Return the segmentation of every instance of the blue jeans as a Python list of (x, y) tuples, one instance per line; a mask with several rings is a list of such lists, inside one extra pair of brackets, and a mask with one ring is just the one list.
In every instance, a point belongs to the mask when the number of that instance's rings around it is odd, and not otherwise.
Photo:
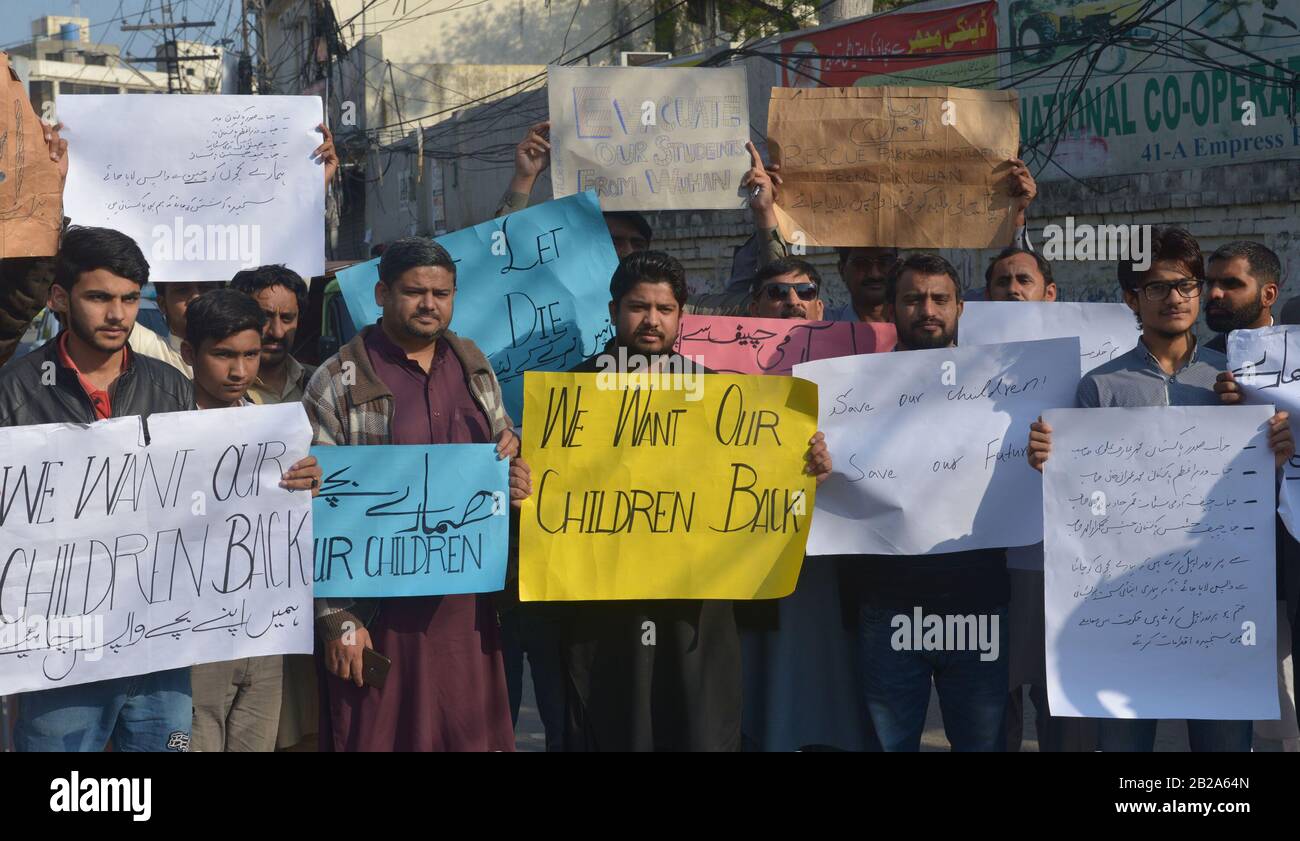
[(981, 652), (969, 644), (966, 650), (911, 651), (894, 649), (893, 640), (897, 632), (892, 622), (897, 615), (913, 616), (913, 608), (882, 608), (863, 606), (859, 610), (859, 639), (863, 668), (864, 700), (882, 748), (886, 752), (919, 751), (933, 683), (938, 693), (946, 734), (954, 751), (977, 751), (1000, 752), (1005, 750), (1005, 713), (1007, 704), (1009, 629), (1005, 605), (986, 614), (998, 618), (998, 658), (981, 661)]
[[(1249, 721), (1203, 720), (1187, 720), (1189, 745), (1191, 752), (1249, 752), (1252, 745), (1253, 723)], [(1100, 748), (1106, 752), (1150, 752), (1154, 750), (1158, 719), (1102, 719), (1099, 724)]]
[(188, 751), (193, 716), (189, 666), (184, 668), (63, 687), (24, 694), (19, 697), (19, 709), (14, 734), (15, 749), (20, 752), (100, 752), (111, 738), (114, 752), (135, 752)]

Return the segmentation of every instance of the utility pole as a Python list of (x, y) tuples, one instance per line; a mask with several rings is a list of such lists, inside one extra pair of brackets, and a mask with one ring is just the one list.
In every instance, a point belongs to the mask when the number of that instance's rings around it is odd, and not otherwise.
[(160, 59), (166, 63), (169, 93), (189, 92), (189, 86), (185, 84), (180, 71), (181, 62), (214, 60), (220, 57), (215, 54), (184, 57), (180, 56), (177, 34), (178, 29), (211, 27), (216, 25), (216, 21), (199, 21), (191, 22), (185, 19), (177, 24), (172, 17), (171, 3), (163, 3), (161, 7), (164, 20), (158, 23), (131, 25), (123, 24), (120, 29), (124, 32), (149, 31), (162, 31), (165, 39), (161, 49), (161, 55), (150, 57), (126, 57), (129, 62), (151, 61), (157, 63)]
[(260, 27), (250, 27), (249, 16), (258, 8), (253, 0), (240, 0), (241, 5), (240, 18), (241, 44), (241, 51), (238, 64), (238, 93), (243, 94), (253, 94), (255, 89), (252, 53), (250, 47), (250, 30), (257, 31), (261, 40)]

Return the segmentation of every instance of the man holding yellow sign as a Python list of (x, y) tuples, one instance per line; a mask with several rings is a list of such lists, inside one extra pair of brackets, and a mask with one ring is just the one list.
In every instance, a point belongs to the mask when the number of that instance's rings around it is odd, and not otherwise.
[(569, 374), (527, 374), (524, 449), (536, 479), (535, 492), (522, 511), (520, 590), (523, 601), (565, 602), (549, 606), (562, 625), (568, 691), (565, 745), (570, 750), (734, 750), (740, 748), (740, 649), (732, 599), (782, 598), (793, 590), (802, 560), (817, 482), (830, 473), (832, 463), (816, 424), (816, 388), (793, 378), (716, 375), (673, 352), (687, 291), (683, 269), (675, 259), (654, 251), (625, 257), (611, 281), (611, 315), (616, 339)]

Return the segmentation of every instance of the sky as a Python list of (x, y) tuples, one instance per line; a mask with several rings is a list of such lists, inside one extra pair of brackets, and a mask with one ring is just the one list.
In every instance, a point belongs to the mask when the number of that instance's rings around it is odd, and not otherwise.
[[(122, 24), (160, 22), (162, 0), (80, 0), (81, 16), (91, 20), (91, 41), (122, 45), (130, 44), (129, 54), (152, 55), (154, 45), (160, 40), (159, 33), (126, 33), (121, 31)], [(31, 21), (46, 15), (74, 15), (74, 0), (0, 0), (0, 48), (31, 40)], [(216, 20), (216, 27), (188, 30), (189, 39), (210, 43), (237, 29), (237, 14), (238, 0), (170, 0), (173, 10), (173, 18), (178, 21), (183, 17), (193, 20)]]

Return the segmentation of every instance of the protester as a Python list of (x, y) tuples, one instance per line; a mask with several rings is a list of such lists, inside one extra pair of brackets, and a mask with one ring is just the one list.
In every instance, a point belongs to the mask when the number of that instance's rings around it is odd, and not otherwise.
[[(842, 622), (840, 586), (834, 559), (805, 556), (795, 591), (783, 599), (735, 603), (741, 632), (743, 699), (742, 731), (746, 750), (787, 751), (878, 749), (861, 698), (854, 633), (856, 625)], [(822, 318), (821, 278), (816, 268), (803, 260), (791, 259), (771, 262), (760, 269), (753, 282), (751, 312), (755, 317), (815, 320)]]
[(1227, 354), (1227, 334), (1234, 330), (1266, 327), (1273, 325), (1272, 307), (1279, 299), (1282, 282), (1281, 264), (1276, 254), (1261, 244), (1248, 241), (1233, 241), (1217, 249), (1207, 260), (1205, 318), (1207, 326), (1218, 334), (1206, 343), (1206, 347)]
[[(547, 752), (564, 750), (565, 692), (561, 632), (547, 604), (519, 602), (517, 578), (511, 578), (497, 600), (512, 726), (517, 725), (523, 693), (523, 667), (527, 658), (539, 715), (543, 724)], [(495, 213), (494, 218), (526, 208), (536, 178), (550, 165), (549, 120), (530, 126), (523, 140), (516, 147), (514, 176)], [(603, 213), (617, 257), (648, 248), (653, 234), (649, 224), (639, 213), (619, 214)]]
[(299, 363), (293, 356), (301, 314), (307, 307), (308, 286), (300, 276), (282, 265), (268, 265), (237, 273), (230, 283), (232, 288), (252, 298), (259, 306), (265, 318), (260, 364), (256, 378), (248, 390), (249, 399), (258, 404), (274, 404), (301, 401), (306, 384), (316, 367)]
[[(269, 751), (274, 750), (281, 706), (282, 655), (270, 655), (196, 665), (191, 668), (193, 719), (191, 750), (199, 752)], [(180, 354), (193, 371), (194, 393), (199, 410), (248, 406), (245, 395), (258, 375), (265, 317), (256, 302), (234, 289), (216, 289), (199, 296), (188, 306), (186, 334)], [(314, 456), (308, 456), (294, 464), (282, 477), (281, 488), (318, 492), (322, 472)]]
[[(954, 751), (1001, 751), (1006, 748), (1005, 714), (1008, 691), (1008, 588), (1005, 551), (999, 548), (917, 556), (887, 555), (839, 555), (846, 606), (857, 623), (865, 703), (882, 749), (890, 752), (919, 750), (933, 683), (943, 710), (945, 731)], [(942, 257), (915, 253), (897, 264), (886, 284), (886, 310), (896, 327), (898, 352), (953, 347), (962, 308), (962, 284), (956, 270)], [(891, 643), (896, 615), (911, 616), (917, 608), (925, 615), (990, 615), (998, 633), (997, 657), (985, 661), (979, 650), (951, 651), (895, 650)]]
[(985, 296), (988, 301), (1012, 301), (1051, 302), (1057, 300), (1057, 286), (1052, 275), (1051, 263), (1036, 253), (1013, 245), (1001, 251), (990, 263), (985, 275)]
[[(323, 641), (318, 661), (321, 699), (320, 750), (513, 750), (514, 746), (496, 617), (489, 597), (471, 594), (367, 600), (317, 599), (317, 629)], [(457, 268), (445, 249), (428, 239), (408, 238), (391, 243), (380, 260), (374, 299), (384, 312), (377, 325), (368, 326), (314, 373), (303, 399), (319, 445), (496, 443), (499, 458), (514, 458), (510, 468), (511, 500), (515, 506), (532, 491), (527, 465), (516, 457), (519, 447), (491, 365), (474, 343), (451, 332)], [(371, 648), (392, 662), (384, 688), (365, 686), (361, 651)]]
[[(1035, 723), (1039, 749), (1044, 752), (1093, 751), (1096, 745), (1096, 724), (1088, 719), (1052, 716), (1049, 710), (1046, 675), (1043, 545), (1041, 541), (1033, 546), (1007, 548), (1009, 595), (1008, 620), (1011, 626), (1008, 665), (1010, 681), (1006, 718), (1007, 751), (1019, 752), (1023, 738), (1024, 708), (1023, 687), (1027, 686), (1035, 711)], [(985, 298), (990, 301), (1051, 302), (1057, 300), (1057, 289), (1050, 262), (1034, 252), (1013, 246), (1005, 249), (993, 258), (985, 273)]]
[[(562, 605), (568, 682), (566, 751), (668, 750), (735, 751), (741, 746), (741, 679), (739, 639), (732, 600), (630, 600), (573, 602)], [(634, 364), (642, 370), (700, 371), (673, 352), (687, 295), (685, 271), (673, 257), (648, 250), (624, 257), (611, 280), (610, 316), (616, 335), (599, 353), (574, 368), (573, 372), (624, 371)], [(820, 432), (809, 443), (807, 472), (821, 480), (832, 467)], [(645, 627), (655, 627), (655, 645), (641, 644)]]
[[(46, 304), (48, 292), (54, 276), (56, 256), (42, 257), (9, 257), (0, 259), (0, 366), (4, 365), (14, 354), (28, 327)], [(61, 186), (66, 179), (69, 160), (67, 154), (68, 142), (60, 137), (61, 124), (53, 126), (42, 124), (44, 141), (51, 160), (58, 162)]]
[[(516, 146), (514, 175), (493, 216), (497, 217), (526, 208), (536, 179), (550, 164), (550, 120), (532, 125), (523, 140)], [(611, 211), (603, 213), (617, 257), (621, 259), (631, 253), (646, 250), (650, 247), (653, 233), (648, 221), (639, 213), (632, 211)]]
[[(1249, 241), (1233, 241), (1219, 248), (1208, 257), (1206, 271), (1206, 323), (1216, 334), (1205, 346), (1227, 354), (1227, 337), (1231, 331), (1256, 329), (1274, 325), (1272, 309), (1279, 299), (1283, 279), (1281, 262), (1275, 253), (1260, 243)], [(1297, 720), (1294, 680), (1287, 677), (1293, 670), (1293, 627), (1296, 622), (1296, 607), (1300, 597), (1300, 547), (1279, 517), (1276, 522), (1278, 570), (1278, 661), (1281, 715), (1278, 720), (1256, 722), (1255, 729), (1261, 736), (1281, 742), (1288, 752), (1300, 751), (1300, 725)]]
[[(141, 286), (148, 282), (149, 266), (137, 245), (123, 233), (103, 228), (71, 227), (63, 236), (48, 297), (64, 317), (65, 330), (43, 347), (0, 370), (0, 427), (58, 423), (91, 423), (102, 419), (185, 411), (194, 407), (192, 385), (174, 370), (125, 347), (139, 308)], [(191, 718), (190, 669), (180, 668), (22, 694), (13, 741), (18, 751), (102, 751), (110, 739), (118, 751), (188, 750)]]
[[(262, 334), (260, 363), (255, 378), (248, 389), (248, 400), (258, 404), (275, 404), (301, 401), (308, 381), (316, 367), (300, 363), (292, 354), (302, 313), (307, 307), (308, 286), (299, 275), (281, 265), (267, 265), (237, 273), (231, 282), (231, 288), (251, 297), (260, 308), (266, 322)], [(313, 655), (291, 654), (284, 656), (279, 731), (276, 737), (276, 749), (314, 752), (319, 719), (318, 692)]]
[[(1198, 344), (1194, 331), (1205, 281), (1203, 257), (1197, 241), (1186, 231), (1172, 226), (1153, 230), (1150, 267), (1143, 271), (1122, 260), (1118, 265), (1118, 277), (1125, 301), (1135, 314), (1143, 331), (1136, 348), (1085, 374), (1078, 387), (1076, 400), (1078, 407), (1209, 406), (1240, 401), (1240, 394), (1223, 354)], [(1252, 739), (1251, 721), (1189, 720), (1186, 727), (1192, 751), (1250, 751)], [(1102, 751), (1153, 751), (1158, 721), (1153, 719), (1101, 719), (1098, 724)], [(1279, 467), (1295, 453), (1287, 412), (1277, 412), (1270, 421), (1269, 443)], [(1030, 465), (1041, 470), (1050, 454), (1052, 428), (1041, 420), (1032, 424), (1027, 454)]]
[(201, 282), (178, 281), (174, 282), (157, 282), (154, 286), (158, 304), (169, 329), (169, 335), (165, 338), (143, 326), (133, 330), (128, 342), (134, 352), (166, 363), (192, 379), (193, 371), (179, 352), (187, 329), (186, 311), (191, 303), (206, 292), (224, 287), (225, 283), (221, 281)]
[(751, 316), (766, 318), (793, 318), (816, 321), (821, 320), (824, 305), (820, 296), (821, 278), (815, 267), (805, 261), (793, 259), (772, 262), (761, 268), (752, 283), (752, 297), (749, 308)]

